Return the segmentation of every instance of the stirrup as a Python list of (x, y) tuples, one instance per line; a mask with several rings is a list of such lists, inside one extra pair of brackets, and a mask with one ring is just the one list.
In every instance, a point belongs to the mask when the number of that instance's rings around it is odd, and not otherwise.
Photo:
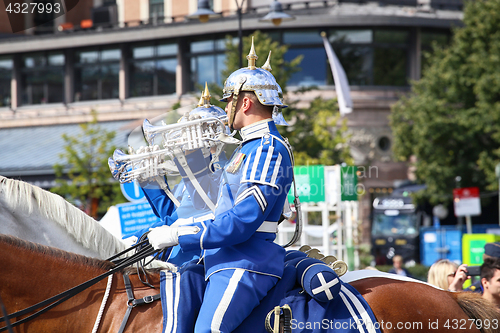
[[(265, 325), (267, 332), (272, 333), (292, 333), (291, 324), (292, 317), (292, 313), (291, 309), (288, 304), (285, 304), (283, 307), (277, 306), (267, 314), (265, 321)], [(274, 329), (271, 325), (271, 316), (274, 312)]]

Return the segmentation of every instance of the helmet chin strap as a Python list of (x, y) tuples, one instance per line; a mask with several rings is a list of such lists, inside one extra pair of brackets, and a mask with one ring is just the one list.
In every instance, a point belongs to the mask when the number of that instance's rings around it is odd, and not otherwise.
[(231, 131), (235, 131), (233, 126), (236, 113), (237, 112), (236, 107), (241, 89), (247, 79), (244, 75), (240, 79), (240, 81), (236, 86), (234, 90), (233, 95), (231, 110), (230, 115), (228, 122)]

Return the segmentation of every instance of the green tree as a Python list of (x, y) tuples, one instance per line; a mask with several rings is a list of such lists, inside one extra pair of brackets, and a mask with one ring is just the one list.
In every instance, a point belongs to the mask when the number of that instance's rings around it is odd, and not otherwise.
[[(263, 66), (271, 50), (271, 61), (272, 73), (281, 87), (284, 93), (286, 93), (286, 84), (294, 73), (300, 71), (299, 65), (304, 57), (298, 56), (294, 59), (290, 61), (285, 61), (285, 54), (288, 50), (288, 45), (280, 45), (278, 41), (275, 41), (267, 34), (258, 30), (249, 36), (243, 38), (243, 66), (247, 67), (247, 61), (246, 56), (248, 55), (253, 37), (255, 50), (259, 58), (256, 63), (257, 67)], [(226, 40), (227, 57), (225, 62), (226, 68), (222, 71), (222, 75), (226, 78), (233, 72), (239, 68), (239, 63), (238, 59), (239, 55), (238, 46), (237, 42), (233, 45), (233, 37), (227, 37)]]
[(62, 137), (65, 143), (64, 152), (58, 156), (66, 162), (54, 165), (57, 186), (52, 188), (51, 191), (60, 195), (79, 207), (92, 217), (97, 218), (103, 215), (109, 206), (126, 201), (121, 192), (119, 184), (111, 176), (107, 161), (116, 148), (110, 144), (116, 135), (114, 131), (107, 131), (98, 126), (96, 113), (93, 111), (93, 120), (88, 123), (80, 124), (81, 132), (74, 135), (64, 134)]
[(306, 109), (291, 106), (288, 115), (289, 122), (292, 126), (279, 128), (282, 135), (288, 138), (294, 150), (295, 165), (313, 165), (317, 164), (330, 165), (339, 164), (344, 162), (352, 166), (353, 160), (347, 142), (347, 119), (341, 119), (338, 106), (337, 99), (331, 99), (327, 100), (317, 97), (311, 103), (310, 107)]
[[(296, 102), (284, 100), (290, 106), (282, 110), (285, 118), (293, 126), (279, 128), (282, 135), (288, 138), (294, 150), (296, 165), (311, 165), (318, 164), (331, 165), (343, 162), (350, 164), (353, 162), (346, 141), (346, 134), (347, 126), (345, 120), (340, 122), (337, 99), (327, 100), (316, 98), (308, 109), (296, 108)], [(267, 34), (256, 30), (251, 36), (243, 37), (243, 63), (245, 67), (247, 62), (246, 57), (250, 49), (253, 35), (255, 51), (258, 56), (257, 66), (262, 66), (265, 62), (270, 50), (272, 73), (286, 95), (287, 90), (286, 84), (294, 73), (300, 71), (300, 64), (303, 57), (299, 56), (289, 62), (284, 60), (288, 45), (281, 45)], [(222, 73), (225, 78), (239, 68), (239, 58), (238, 44), (233, 44), (233, 38), (229, 35), (226, 40), (227, 56), (225, 64), (226, 68)], [(213, 97), (211, 103), (224, 108), (226, 104), (218, 101), (223, 88), (211, 83), (210, 90)], [(307, 89), (295, 91), (293, 96), (300, 98), (301, 94), (307, 91)]]
[[(272, 73), (281, 87), (285, 95), (286, 91), (286, 84), (294, 73), (300, 71), (299, 65), (303, 57), (299, 56), (291, 61), (284, 60), (284, 56), (288, 49), (287, 45), (281, 45), (267, 34), (257, 30), (249, 36), (243, 38), (243, 66), (247, 67), (247, 56), (251, 47), (252, 37), (254, 38), (254, 45), (257, 56), (259, 57), (256, 63), (258, 67), (263, 66), (271, 50), (271, 61)], [(226, 50), (225, 68), (221, 74), (225, 79), (233, 72), (239, 69), (239, 58), (238, 41), (235, 44), (232, 36), (226, 36)], [(212, 96), (211, 103), (224, 109), (226, 103), (220, 101), (222, 93), (222, 87), (215, 83), (208, 83), (210, 91)], [(202, 91), (205, 86), (199, 86), (198, 90)]]
[(494, 167), (500, 160), (500, 132), (499, 128), (500, 104), (500, 0), (467, 1), (464, 10), (464, 27), (454, 28), (450, 45), (446, 48), (434, 48), (429, 64), (420, 80), (412, 83), (412, 93), (394, 105), (390, 119), (395, 141), (394, 152), (399, 159), (405, 161), (412, 156), (416, 156), (416, 175), (419, 181), (427, 184), (427, 189), (416, 199), (428, 199), (434, 204), (450, 200), (452, 196), (452, 189), (457, 186), (455, 179), (458, 175), (462, 179), (460, 187), (477, 186), (484, 190), (493, 190), (498, 188), (494, 173)]

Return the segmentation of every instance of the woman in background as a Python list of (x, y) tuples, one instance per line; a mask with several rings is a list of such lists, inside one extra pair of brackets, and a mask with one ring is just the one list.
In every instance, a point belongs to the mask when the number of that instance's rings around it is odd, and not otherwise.
[(435, 262), (430, 268), (428, 274), (428, 283), (429, 283), (442, 289), (452, 291), (459, 291), (463, 290), (463, 283), (471, 277), (467, 275), (467, 265), (463, 264), (459, 266), (455, 263), (447, 259), (442, 259)]

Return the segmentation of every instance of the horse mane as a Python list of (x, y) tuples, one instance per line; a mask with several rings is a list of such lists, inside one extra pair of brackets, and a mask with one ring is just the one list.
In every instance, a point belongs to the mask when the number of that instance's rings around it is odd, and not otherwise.
[(466, 314), (471, 318), (483, 324), (481, 328), (477, 328), (483, 333), (494, 333), (498, 331), (498, 328), (493, 329), (493, 325), (487, 325), (490, 327), (486, 328), (485, 325), (487, 323), (492, 323), (494, 319), (500, 322), (500, 313), (497, 308), (495, 304), (488, 300), (483, 298), (479, 293), (469, 292), (459, 292), (450, 294), (455, 298), (459, 305)]
[(41, 253), (45, 255), (66, 260), (67, 261), (77, 264), (81, 264), (87, 266), (91, 266), (96, 268), (105, 270), (109, 270), (115, 266), (115, 264), (109, 261), (89, 257), (82, 255), (69, 252), (55, 248), (36, 243), (30, 242), (10, 235), (6, 235), (0, 234), (0, 243), (5, 243), (11, 245), (20, 249), (24, 249), (29, 251)]
[[(6, 185), (6, 194), (4, 200), (14, 211), (20, 209), (31, 215), (35, 211), (43, 217), (53, 221), (61, 226), (83, 246), (100, 254), (104, 257), (108, 257), (124, 250), (127, 246), (101, 226), (97, 221), (74, 206), (58, 195), (42, 189), (25, 182), (6, 178), (0, 175), (0, 184)], [(32, 198), (35, 200), (28, 200)]]

